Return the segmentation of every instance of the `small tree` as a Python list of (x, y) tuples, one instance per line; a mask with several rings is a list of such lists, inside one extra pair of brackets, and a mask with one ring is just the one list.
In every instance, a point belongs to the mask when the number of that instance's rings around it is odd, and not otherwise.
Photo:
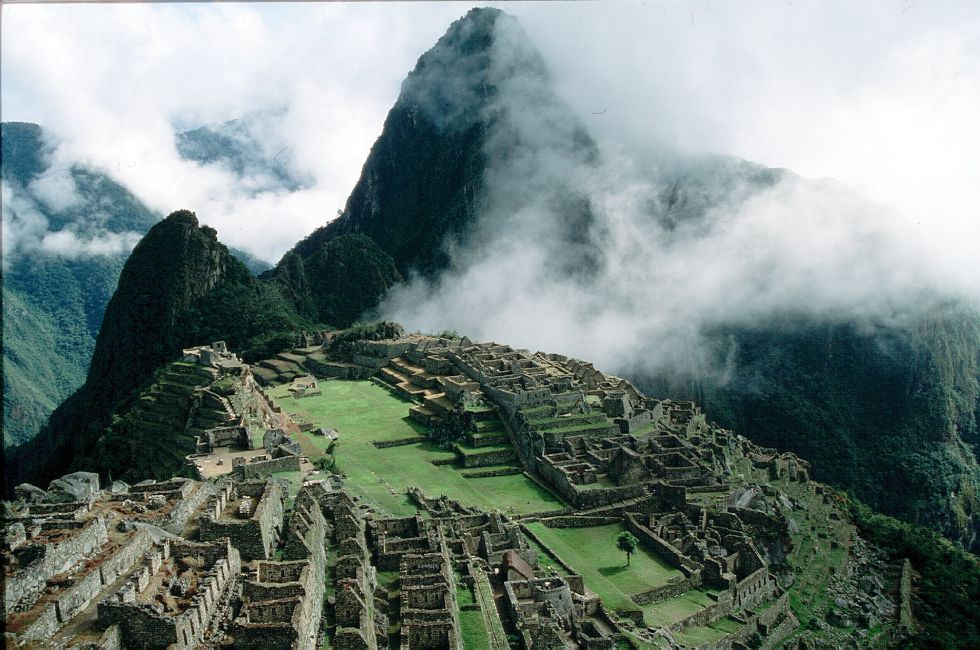
[(627, 554), (627, 565), (630, 565), (631, 554), (635, 551), (638, 546), (639, 541), (637, 537), (628, 531), (624, 531), (617, 536), (617, 549)]

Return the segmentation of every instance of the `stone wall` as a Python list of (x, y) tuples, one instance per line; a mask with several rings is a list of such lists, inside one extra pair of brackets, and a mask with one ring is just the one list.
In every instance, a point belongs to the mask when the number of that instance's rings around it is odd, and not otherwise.
[[(225, 593), (235, 582), (240, 570), (240, 556), (226, 538), (209, 544), (200, 544), (177, 539), (165, 539), (157, 550), (146, 554), (143, 566), (114, 594), (101, 601), (98, 606), (99, 624), (103, 626), (118, 625), (121, 629), (125, 647), (170, 648), (174, 650), (190, 650), (197, 647), (222, 601)], [(197, 589), (187, 609), (178, 614), (170, 613), (136, 601), (136, 595), (147, 588), (150, 578), (167, 558), (174, 559), (189, 558), (203, 562), (198, 578)]]
[(209, 541), (225, 537), (229, 538), (244, 560), (268, 559), (271, 555), (282, 527), (284, 510), (285, 491), (279, 481), (274, 479), (263, 482), (237, 483), (235, 489), (241, 493), (258, 498), (258, 502), (251, 517), (245, 521), (221, 516), (215, 517), (213, 512), (205, 513), (200, 519), (200, 535), (202, 540)]
[(275, 472), (292, 471), (300, 471), (300, 460), (299, 456), (284, 456), (282, 457), (269, 459), (242, 464), (237, 466), (234, 470), (236, 477), (242, 480), (249, 480), (270, 475)]
[(630, 595), (631, 599), (639, 605), (643, 605), (660, 602), (680, 595), (694, 588), (689, 578), (678, 578), (674, 577), (668, 584), (646, 591), (633, 594)]
[(180, 499), (169, 513), (154, 522), (158, 526), (169, 532), (180, 535), (189, 520), (214, 492), (214, 488), (209, 482), (193, 483), (194, 488), (188, 495)]
[[(36, 601), (46, 587), (46, 581), (53, 576), (66, 571), (80, 561), (99, 551), (108, 541), (108, 533), (105, 521), (102, 517), (97, 517), (84, 524), (62, 541), (40, 544), (36, 543), (23, 546), (15, 550), (13, 554), (22, 561), (31, 559), (26, 566), (17, 569), (5, 576), (4, 593), (4, 601), (5, 611), (12, 611), (19, 602), (28, 605)], [(79, 522), (67, 521), (65, 527), (76, 528)]]
[(99, 569), (103, 584), (109, 585), (132, 568), (141, 557), (153, 547), (153, 538), (147, 530), (138, 530), (132, 538), (122, 548), (100, 564)]
[(465, 454), (461, 451), (457, 451), (456, 459), (458, 464), (465, 468), (481, 467), (510, 464), (515, 461), (515, 453), (513, 449), (507, 449), (498, 451), (475, 454)]
[[(641, 524), (633, 514), (626, 514), (626, 528), (632, 533), (645, 545), (658, 555), (664, 559), (674, 568), (680, 570), (689, 578), (693, 578), (692, 561), (668, 542), (657, 535), (653, 531)], [(700, 580), (697, 580), (695, 586), (699, 586)]]

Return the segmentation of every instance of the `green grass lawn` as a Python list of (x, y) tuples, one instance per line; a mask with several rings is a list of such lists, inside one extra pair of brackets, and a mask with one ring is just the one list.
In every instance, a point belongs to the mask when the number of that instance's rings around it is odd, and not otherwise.
[(640, 608), (629, 598), (629, 594), (641, 592), (666, 584), (671, 578), (684, 576), (680, 571), (671, 567), (654, 554), (641, 547), (633, 554), (630, 565), (626, 566), (626, 555), (616, 548), (616, 536), (625, 529), (621, 523), (585, 528), (550, 529), (538, 522), (528, 524), (528, 529), (535, 533), (556, 553), (577, 572), (582, 575), (587, 585), (603, 599), (607, 606), (614, 610), (636, 610)]
[(467, 650), (482, 650), (490, 647), (490, 639), (486, 629), (484, 618), (482, 612), (478, 609), (474, 610), (460, 611), (459, 616), (460, 631), (463, 642), (463, 648)]
[(568, 575), (569, 572), (563, 567), (551, 553), (532, 538), (525, 536), (530, 547), (536, 551), (538, 560), (538, 567), (550, 573), (553, 569), (560, 575)]
[(273, 472), (272, 477), (282, 478), (290, 481), (290, 487), (288, 493), (288, 497), (295, 497), (302, 486), (303, 477), (302, 472), (298, 471), (287, 471)]
[[(430, 496), (446, 495), (463, 503), (491, 510), (532, 512), (552, 510), (565, 507), (558, 499), (521, 474), (486, 478), (467, 478), (455, 467), (433, 465), (431, 461), (454, 458), (453, 452), (428, 443), (417, 443), (382, 449), (373, 446), (372, 441), (405, 439), (426, 434), (426, 428), (408, 418), (409, 403), (369, 381), (324, 380), (319, 383), (323, 395), (294, 400), (283, 385), (271, 390), (270, 395), (287, 412), (300, 415), (318, 426), (333, 428), (341, 434), (335, 452), (339, 470), (347, 476), (346, 485), (352, 493), (360, 495), (391, 515), (406, 516), (417, 511), (405, 493), (408, 486), (417, 486)], [(306, 450), (312, 446), (324, 451), (329, 443), (321, 436), (300, 434), (301, 443)]]
[(731, 632), (711, 624), (706, 626), (690, 626), (679, 632), (674, 635), (676, 640), (683, 646), (695, 647), (699, 647), (717, 642), (729, 635)]
[(706, 608), (715, 602), (704, 591), (692, 590), (673, 598), (657, 603), (643, 606), (644, 618), (647, 624), (656, 627), (664, 627), (669, 626)]

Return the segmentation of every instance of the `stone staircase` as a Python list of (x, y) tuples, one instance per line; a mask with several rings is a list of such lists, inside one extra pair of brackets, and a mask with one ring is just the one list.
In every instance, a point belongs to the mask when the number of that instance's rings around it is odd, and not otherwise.
[[(437, 396), (445, 397), (439, 389), (438, 376), (428, 373), (423, 369), (413, 365), (402, 357), (396, 357), (390, 361), (388, 365), (381, 368), (378, 375), (381, 380), (393, 387), (395, 392), (405, 398), (415, 402), (421, 402), (427, 411), (412, 416), (420, 418), (429, 419), (445, 412), (442, 407), (441, 402), (437, 403), (428, 402), (430, 398)], [(452, 405), (448, 408), (451, 412)]]

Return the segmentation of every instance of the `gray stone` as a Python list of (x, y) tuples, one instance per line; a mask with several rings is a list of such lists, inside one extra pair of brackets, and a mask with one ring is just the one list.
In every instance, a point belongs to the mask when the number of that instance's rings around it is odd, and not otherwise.
[(38, 503), (44, 500), (48, 495), (46, 491), (29, 483), (24, 483), (15, 487), (14, 491), (16, 500), (23, 501), (29, 503)]
[(75, 500), (82, 501), (87, 499), (100, 490), (100, 484), (98, 474), (90, 472), (76, 472), (64, 476), (51, 482), (48, 488), (49, 492), (58, 492), (69, 495)]
[(116, 481), (113, 482), (110, 488), (112, 494), (123, 494), (128, 493), (129, 489), (129, 485), (122, 481)]

